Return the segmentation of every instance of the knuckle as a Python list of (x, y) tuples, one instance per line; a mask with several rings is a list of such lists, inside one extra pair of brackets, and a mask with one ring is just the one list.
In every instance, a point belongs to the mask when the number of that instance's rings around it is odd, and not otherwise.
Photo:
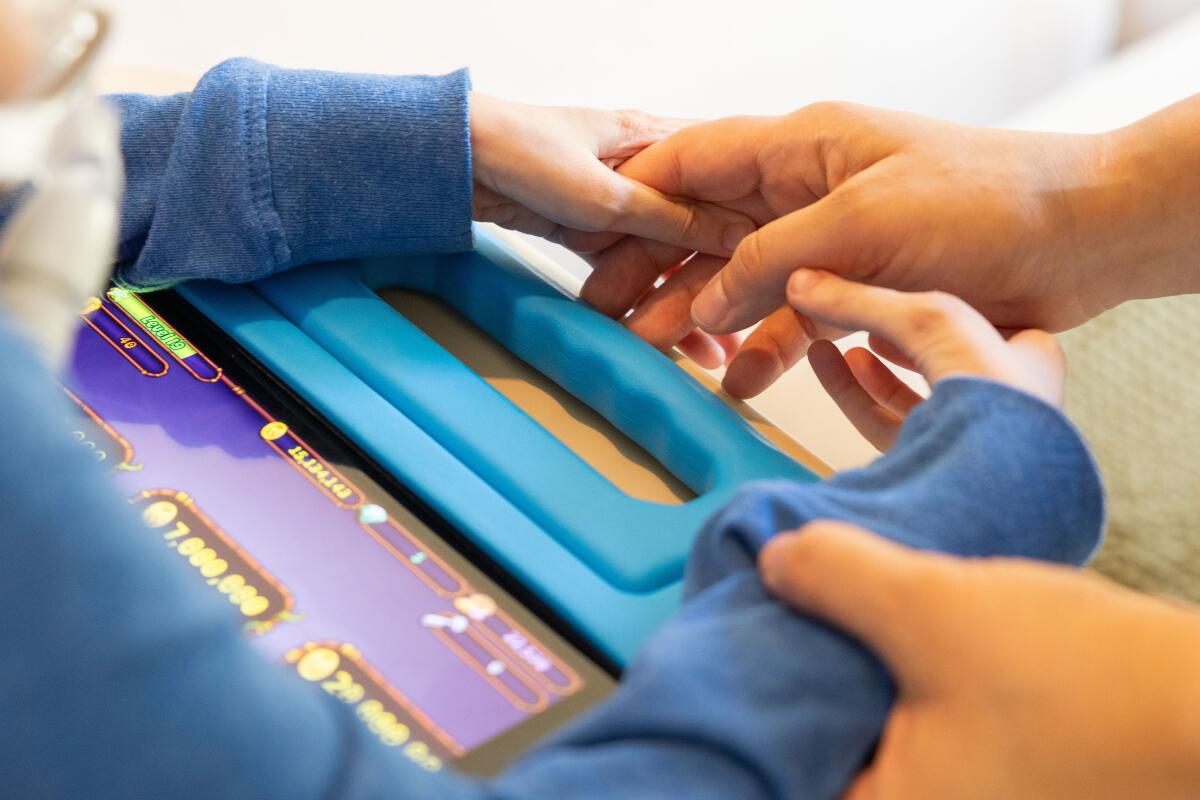
[(633, 109), (620, 109), (613, 112), (614, 121), (620, 130), (631, 136), (637, 136), (646, 130), (649, 126), (649, 118), (647, 114), (639, 110)]
[(762, 246), (762, 236), (757, 233), (752, 233), (739, 244), (735, 251), (735, 257), (731, 259), (726, 271), (731, 279), (739, 283), (752, 281), (756, 275), (761, 273), (765, 261)]
[(907, 317), (907, 322), (910, 330), (915, 336), (935, 332), (954, 324), (961, 319), (966, 308), (965, 302), (953, 295), (939, 291), (933, 291), (912, 295)]
[(678, 215), (678, 232), (680, 241), (696, 241), (703, 231), (703, 224), (697, 209), (689, 204), (683, 204)]
[(1064, 358), (1065, 356), (1062, 345), (1058, 338), (1052, 334), (1044, 330), (1038, 329), (1031, 329), (1025, 333), (1034, 343), (1056, 358)]
[(859, 113), (861, 107), (853, 103), (836, 100), (821, 100), (809, 104), (794, 112), (795, 117), (803, 121), (811, 122), (819, 120), (845, 120), (855, 118)]
[(806, 314), (797, 313), (796, 318), (800, 328), (802, 336), (806, 338), (809, 343), (816, 342), (825, 338), (826, 332), (820, 324)]
[(825, 100), (821, 100), (806, 105), (794, 112), (794, 116), (799, 119), (806, 119), (823, 118), (840, 113), (841, 101)]
[(889, 590), (896, 603), (921, 616), (928, 612), (936, 612), (942, 605), (948, 592), (950, 575), (947, 567), (940, 559), (927, 557), (919, 557), (905, 560), (904, 565), (894, 570), (889, 578)]
[(592, 190), (593, 217), (595, 228), (599, 230), (611, 230), (627, 220), (632, 212), (633, 188), (621, 181), (607, 181)]
[[(718, 272), (716, 278), (720, 283), (725, 292), (727, 298), (731, 299), (743, 297), (753, 284), (755, 277), (755, 270), (752, 259), (748, 264), (745, 254), (738, 254), (727, 263), (725, 267)], [(749, 253), (754, 248), (748, 248)]]

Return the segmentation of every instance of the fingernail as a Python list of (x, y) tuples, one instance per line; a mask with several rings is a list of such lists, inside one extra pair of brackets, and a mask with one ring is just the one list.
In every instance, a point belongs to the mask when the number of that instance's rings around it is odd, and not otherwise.
[(754, 227), (748, 223), (734, 223), (726, 227), (723, 232), (722, 244), (730, 254), (735, 250), (740, 242), (754, 231)]
[(783, 565), (784, 554), (788, 549), (790, 545), (798, 536), (797, 532), (789, 531), (777, 534), (765, 542), (760, 551), (758, 560), (764, 582), (769, 588), (778, 584), (779, 572)]
[(819, 277), (818, 273), (814, 270), (806, 269), (798, 269), (793, 272), (789, 278), (787, 286), (787, 291), (789, 295), (802, 295), (815, 284)]
[(714, 279), (702, 290), (693, 303), (692, 308), (692, 318), (702, 328), (708, 329), (717, 327), (729, 313), (730, 307), (722, 282), (718, 279)]

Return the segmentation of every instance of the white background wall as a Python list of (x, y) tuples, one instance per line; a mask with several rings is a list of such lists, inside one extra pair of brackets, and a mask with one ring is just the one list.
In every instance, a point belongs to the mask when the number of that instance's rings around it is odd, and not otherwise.
[(738, 0), (718, 3), (701, 0), (613, 0), (586, 3), (573, 0), (449, 0), (418, 2), (399, 0), (340, 0), (334, 3), (274, 0), (102, 0), (118, 18), (112, 62), (196, 73), (229, 56), (250, 55), (287, 66), (386, 72), (439, 72), (469, 64), (479, 88), (534, 102), (628, 106), (677, 115), (781, 112), (813, 100), (833, 97), (906, 108), (971, 121), (993, 120), (1078, 72), (1104, 53), (1116, 38), (1120, 0)]
[[(706, 117), (735, 113), (781, 113), (817, 99), (836, 98), (907, 109), (968, 122), (989, 123), (1011, 120), (1014, 111), (1049, 95), (1035, 113), (1018, 117), (1021, 124), (1084, 127), (1127, 116), (1140, 98), (1187, 94), (1179, 85), (1200, 83), (1175, 74), (1169, 87), (1147, 72), (1092, 83), (1085, 77), (1120, 42), (1162, 26), (1200, 0), (740, 0), (718, 3), (701, 0), (614, 0), (586, 3), (570, 0), (452, 0), (418, 3), (393, 0), (341, 0), (335, 3), (283, 0), (102, 0), (117, 20), (105, 88), (165, 91), (183, 87), (210, 66), (231, 56), (246, 55), (286, 66), (393, 73), (438, 72), (470, 65), (478, 88), (525, 101), (639, 108), (665, 114)], [(754, 404), (836, 468), (863, 462), (875, 453), (839, 415), (803, 364)], [(1062, 87), (1080, 78), (1091, 87), (1082, 96)], [(1199, 42), (1175, 44), (1175, 52), (1200, 52)], [(578, 277), (583, 266), (557, 255)], [(1119, 85), (1118, 97), (1104, 87)], [(1065, 117), (1054, 108), (1073, 108)]]

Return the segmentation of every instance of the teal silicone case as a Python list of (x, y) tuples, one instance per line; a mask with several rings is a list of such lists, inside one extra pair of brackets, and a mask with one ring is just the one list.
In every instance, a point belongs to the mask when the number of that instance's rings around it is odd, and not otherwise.
[[(412, 257), (300, 268), (247, 287), (196, 283), (182, 288), (185, 295), (336, 425), (622, 665), (678, 603), (686, 557), (699, 527), (743, 482), (761, 479), (818, 480), (816, 475), (776, 449), (737, 414), (668, 359), (616, 323), (552, 288), (495, 239), (478, 230), (474, 253)], [(439, 297), (642, 446), (699, 496), (681, 505), (662, 505), (627, 496), (377, 295), (382, 287), (407, 288)]]

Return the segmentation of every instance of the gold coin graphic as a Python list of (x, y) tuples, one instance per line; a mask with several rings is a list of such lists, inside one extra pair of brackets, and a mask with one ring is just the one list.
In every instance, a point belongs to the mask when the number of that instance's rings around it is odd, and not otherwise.
[(263, 426), (260, 431), (260, 435), (264, 440), (271, 441), (277, 440), (288, 432), (288, 428), (285, 423), (278, 421), (273, 421)]
[(306, 680), (314, 682), (326, 679), (336, 671), (340, 663), (340, 657), (337, 652), (329, 648), (319, 647), (308, 652), (301, 658), (297, 665), (297, 673)]

